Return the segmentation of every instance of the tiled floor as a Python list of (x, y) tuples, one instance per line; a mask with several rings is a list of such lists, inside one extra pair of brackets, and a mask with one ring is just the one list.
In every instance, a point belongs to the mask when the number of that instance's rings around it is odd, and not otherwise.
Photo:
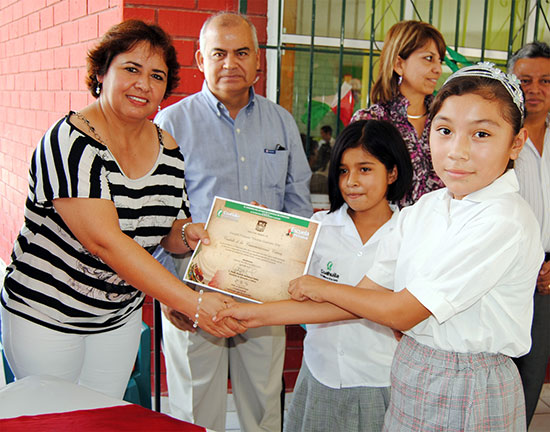
[[(550, 431), (550, 384), (545, 384), (533, 419), (528, 432), (546, 432)], [(240, 432), (240, 428), (238, 419), (233, 402), (232, 395), (228, 395), (228, 411), (226, 421), (226, 432)], [(167, 412), (168, 410), (167, 398), (163, 397), (161, 403), (161, 408), (162, 412)], [(285, 403), (287, 407), (292, 397), (292, 393), (287, 393)]]
[(535, 415), (532, 421), (528, 432), (546, 432), (550, 431), (550, 385), (548, 383), (544, 385), (539, 402), (536, 409)]

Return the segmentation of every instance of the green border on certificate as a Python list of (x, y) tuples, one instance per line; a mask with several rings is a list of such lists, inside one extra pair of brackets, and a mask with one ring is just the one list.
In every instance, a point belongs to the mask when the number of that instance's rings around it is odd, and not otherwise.
[(214, 290), (258, 303), (289, 299), (288, 286), (290, 281), (306, 273), (320, 226), (319, 222), (282, 212), (215, 196), (206, 226), (210, 237), (210, 245), (199, 244), (193, 254), (186, 271), (184, 280)]

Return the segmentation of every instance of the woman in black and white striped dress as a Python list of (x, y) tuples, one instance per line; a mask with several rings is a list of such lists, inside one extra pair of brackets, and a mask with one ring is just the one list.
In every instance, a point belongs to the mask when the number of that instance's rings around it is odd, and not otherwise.
[(183, 158), (174, 139), (147, 119), (176, 85), (178, 65), (175, 50), (168, 35), (159, 27), (132, 20), (113, 26), (88, 56), (88, 87), (97, 100), (78, 112), (71, 112), (48, 130), (38, 145), (31, 162), (23, 228), (16, 240), (2, 291), (2, 337), (7, 358), (17, 378), (33, 375), (53, 375), (119, 398), (123, 396), (138, 348), (141, 323), (141, 308), (146, 293), (191, 317), (195, 324), (217, 336), (232, 336), (239, 328), (233, 323), (214, 324), (209, 317), (232, 300), (219, 294), (200, 294), (190, 289), (161, 266), (151, 255), (159, 243), (173, 253), (186, 253), (205, 234), (201, 225), (191, 225), (185, 188)]

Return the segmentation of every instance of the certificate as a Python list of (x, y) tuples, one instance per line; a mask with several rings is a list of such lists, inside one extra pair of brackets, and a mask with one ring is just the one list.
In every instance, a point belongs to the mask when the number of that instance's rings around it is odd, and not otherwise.
[(215, 197), (206, 226), (210, 239), (210, 245), (199, 244), (193, 254), (186, 271), (184, 280), (211, 289), (258, 303), (281, 300), (290, 298), (288, 291), (289, 281), (306, 273), (320, 226), (319, 222), (285, 213), (222, 198)]

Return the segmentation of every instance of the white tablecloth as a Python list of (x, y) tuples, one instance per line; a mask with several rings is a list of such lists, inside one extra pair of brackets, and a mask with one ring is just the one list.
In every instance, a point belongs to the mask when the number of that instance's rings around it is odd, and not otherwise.
[(78, 385), (55, 378), (46, 376), (30, 376), (11, 383), (0, 389), (0, 418), (11, 418), (26, 415), (31, 415), (66, 412), (85, 409), (102, 408), (129, 404), (128, 402), (110, 397)]

